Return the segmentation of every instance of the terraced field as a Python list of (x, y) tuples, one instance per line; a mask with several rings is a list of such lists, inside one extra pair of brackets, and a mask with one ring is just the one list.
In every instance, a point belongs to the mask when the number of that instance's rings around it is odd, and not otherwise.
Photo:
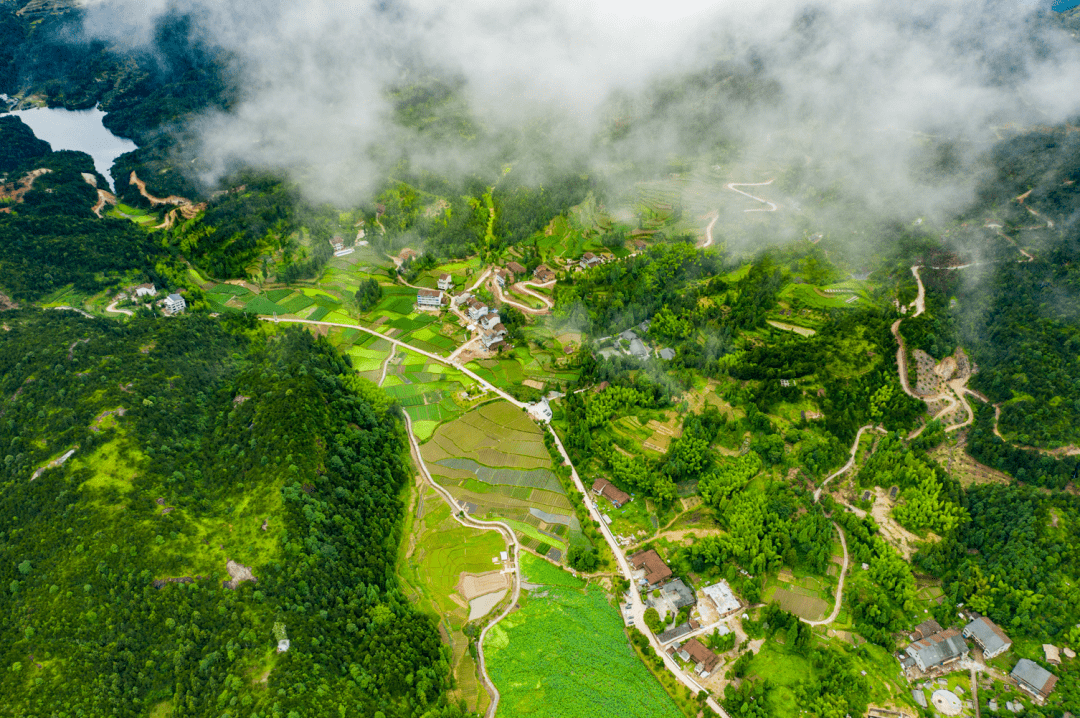
[(518, 532), (524, 546), (541, 551), (556, 560), (563, 560), (571, 543), (581, 539), (580, 527), (569, 500), (552, 470), (551, 461), (540, 430), (523, 412), (507, 402), (498, 401), (487, 404), (437, 428), (421, 450), (430, 471), (474, 515), (480, 518), (505, 520)]

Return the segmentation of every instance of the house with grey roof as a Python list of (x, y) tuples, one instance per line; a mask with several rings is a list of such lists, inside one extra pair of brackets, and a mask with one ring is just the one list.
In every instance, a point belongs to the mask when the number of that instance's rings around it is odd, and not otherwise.
[(180, 294), (175, 293), (168, 295), (164, 302), (164, 309), (171, 314), (182, 313), (186, 308), (186, 301)]
[(914, 642), (905, 649), (906, 654), (914, 659), (919, 669), (925, 671), (935, 667), (945, 665), (959, 660), (967, 655), (969, 648), (957, 629), (952, 628)]
[(631, 355), (639, 359), (644, 359), (648, 357), (649, 353), (648, 349), (641, 340), (635, 337), (634, 339), (630, 341), (629, 352)]
[(687, 606), (693, 606), (696, 602), (696, 598), (692, 589), (684, 583), (680, 577), (663, 586), (661, 590), (662, 594), (677, 611)]
[(1010, 675), (1017, 683), (1019, 687), (1039, 699), (1046, 699), (1053, 690), (1058, 680), (1056, 676), (1033, 661), (1025, 658), (1019, 660)]
[(659, 350), (658, 355), (663, 360), (669, 361), (675, 358), (676, 354), (675, 350), (670, 348), (664, 348)]
[(1012, 644), (1006, 634), (988, 618), (984, 616), (972, 621), (965, 626), (962, 635), (967, 638), (972, 638), (977, 645), (981, 648), (985, 659), (989, 660), (1008, 650)]

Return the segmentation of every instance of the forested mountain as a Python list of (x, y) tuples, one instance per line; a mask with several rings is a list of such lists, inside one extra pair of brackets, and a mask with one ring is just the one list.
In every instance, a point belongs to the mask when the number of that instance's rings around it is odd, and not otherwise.
[[(123, 325), (62, 312), (5, 312), (0, 354), (0, 580), (5, 588), (0, 597), (0, 715), (147, 715), (159, 701), (171, 704), (174, 716), (326, 716), (340, 707), (374, 716), (458, 716), (443, 703), (448, 671), (436, 628), (400, 595), (393, 570), (402, 514), (399, 492), (405, 478), (403, 429), (384, 397), (352, 376), (347, 363), (329, 345), (299, 330), (273, 336), (204, 318), (133, 321)], [(226, 586), (228, 560), (250, 569), (247, 579)], [(73, 450), (62, 467), (40, 469)], [(275, 653), (279, 638), (292, 641), (286, 653)]]

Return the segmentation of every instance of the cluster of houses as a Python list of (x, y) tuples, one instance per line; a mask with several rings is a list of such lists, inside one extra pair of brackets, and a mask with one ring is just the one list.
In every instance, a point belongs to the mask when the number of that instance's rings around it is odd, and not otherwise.
[[(1012, 642), (1000, 627), (987, 617), (978, 615), (960, 630), (956, 628), (943, 629), (933, 618), (917, 625), (911, 636), (911, 643), (902, 654), (901, 663), (905, 669), (917, 668), (925, 673), (943, 669), (968, 657), (969, 647), (965, 639), (971, 639), (982, 653), (984, 660), (990, 660), (1002, 654), (1012, 646)], [(1016, 681), (1018, 686), (1040, 701), (1046, 699), (1054, 689), (1057, 679), (1051, 672), (1029, 659), (1019, 659), (1010, 676)], [(1052, 662), (1051, 655), (1060, 662), (1060, 654), (1055, 646), (1049, 646), (1050, 651), (1044, 646), (1048, 662)]]
[[(598, 340), (602, 342), (613, 338), (617, 340), (615, 346), (601, 349), (599, 353), (605, 357), (617, 354), (621, 351), (625, 354), (641, 360), (647, 359), (652, 352), (635, 329), (643, 333), (647, 333), (650, 323), (648, 319), (635, 327), (626, 330), (614, 337), (604, 337)], [(655, 355), (662, 360), (669, 361), (675, 358), (676, 354), (675, 350), (670, 348), (660, 348)]]
[(355, 246), (346, 246), (343, 238), (336, 235), (328, 241), (333, 249), (333, 256), (338, 257), (346, 256), (353, 253), (355, 250)]
[[(185, 298), (181, 295), (177, 293), (172, 293), (158, 302), (162, 307), (166, 314), (173, 315), (182, 313), (186, 310), (187, 306)], [(145, 283), (136, 286), (129, 291), (133, 299), (139, 299), (145, 297), (157, 297), (158, 291), (155, 285), (151, 283)], [(125, 295), (121, 294), (116, 297), (117, 300), (124, 299)]]
[[(663, 616), (670, 614), (676, 615), (685, 608), (692, 608), (698, 603), (694, 589), (680, 578), (675, 576), (670, 568), (653, 548), (629, 555), (633, 578), (637, 581), (647, 606), (655, 609)], [(692, 617), (660, 633), (657, 638), (668, 654), (690, 664), (694, 673), (703, 678), (708, 677), (716, 668), (720, 660), (719, 656), (703, 644), (693, 635), (704, 627)], [(718, 620), (731, 615), (741, 609), (742, 605), (724, 581), (705, 588), (705, 595), (715, 604)], [(718, 626), (716, 630), (726, 634), (729, 630), (726, 626)]]

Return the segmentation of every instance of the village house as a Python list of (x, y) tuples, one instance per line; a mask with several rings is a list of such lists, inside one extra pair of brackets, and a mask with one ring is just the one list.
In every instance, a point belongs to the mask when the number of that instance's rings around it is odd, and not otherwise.
[(1055, 688), (1057, 677), (1031, 660), (1025, 658), (1019, 660), (1010, 675), (1017, 682), (1019, 687), (1041, 700), (1047, 698)]
[(471, 293), (466, 291), (452, 298), (453, 305), (459, 307), (463, 305), (467, 305), (473, 298)]
[(339, 236), (335, 236), (329, 240), (329, 242), (333, 250), (334, 257), (339, 257), (349, 255), (355, 251), (355, 247), (346, 247), (343, 238)]
[(174, 293), (169, 295), (164, 301), (164, 307), (167, 312), (171, 314), (176, 314), (184, 312), (186, 308), (186, 301), (180, 294)]
[(950, 628), (917, 641), (908, 646), (905, 651), (914, 661), (921, 671), (926, 671), (935, 667), (949, 664), (964, 658), (968, 652), (968, 646), (956, 628)]
[(649, 350), (641, 340), (637, 338), (632, 339), (630, 342), (628, 353), (638, 359), (646, 359), (649, 355)]
[(437, 290), (429, 289), (419, 289), (417, 295), (417, 305), (421, 307), (441, 307), (442, 303), (442, 292)]
[(156, 288), (154, 284), (147, 283), (139, 285), (134, 288), (134, 295), (136, 298), (146, 296), (156, 296), (157, 292)]
[(603, 260), (591, 252), (585, 252), (579, 263), (582, 269), (587, 269), (597, 265)]
[(555, 274), (546, 264), (540, 264), (534, 271), (533, 275), (535, 279), (541, 283), (546, 283), (557, 279)]
[(443, 273), (438, 280), (438, 286), (439, 290), (444, 291), (449, 291), (453, 286), (453, 280), (452, 276), (448, 273)]
[(664, 348), (659, 350), (658, 355), (662, 360), (669, 361), (675, 358), (676, 354), (675, 350), (668, 348)]
[(610, 481), (602, 477), (595, 480), (592, 489), (593, 493), (603, 496), (609, 500), (617, 509), (631, 501), (630, 495), (613, 485)]
[(482, 334), (481, 341), (486, 350), (496, 351), (505, 344), (504, 339), (505, 334), (500, 334), (493, 332)]
[(647, 248), (647, 244), (644, 240), (638, 239), (634, 240), (633, 244), (635, 251), (639, 252), (643, 252)]
[(492, 330), (494, 326), (500, 323), (500, 315), (493, 311), (489, 311), (488, 313), (480, 318), (480, 325), (485, 330)]
[(641, 580), (651, 587), (657, 587), (674, 574), (654, 549), (648, 550), (639, 552), (629, 557), (632, 567), (637, 570), (634, 577), (637, 577), (637, 572), (642, 572)]
[(695, 670), (699, 675), (704, 676), (710, 675), (716, 667), (719, 661), (719, 657), (695, 638), (690, 638), (682, 647), (680, 653), (680, 657), (685, 656), (684, 660), (691, 661), (696, 664)]
[(506, 268), (515, 278), (518, 277), (524, 276), (527, 272), (526, 268), (522, 265), (514, 261), (512, 261), (507, 263)]
[(910, 636), (910, 640), (914, 642), (938, 633), (942, 632), (943, 629), (937, 621), (933, 619), (929, 619), (917, 625)]
[(486, 304), (474, 298), (468, 302), (468, 316), (473, 321), (477, 321), (488, 313), (488, 308)]
[(683, 582), (682, 578), (676, 578), (668, 583), (661, 589), (662, 597), (667, 600), (676, 611), (688, 606), (696, 605), (697, 601), (693, 590)]
[(1045, 660), (1052, 665), (1060, 665), (1061, 663), (1060, 651), (1057, 647), (1051, 644), (1043, 644), (1042, 647), (1044, 654)]
[(983, 652), (985, 660), (989, 660), (999, 655), (1009, 649), (1011, 642), (1005, 633), (987, 617), (983, 616), (972, 621), (964, 627), (963, 634), (964, 638), (972, 638)]
[(505, 287), (512, 278), (511, 273), (504, 269), (499, 268), (495, 270), (495, 279), (500, 287)]

